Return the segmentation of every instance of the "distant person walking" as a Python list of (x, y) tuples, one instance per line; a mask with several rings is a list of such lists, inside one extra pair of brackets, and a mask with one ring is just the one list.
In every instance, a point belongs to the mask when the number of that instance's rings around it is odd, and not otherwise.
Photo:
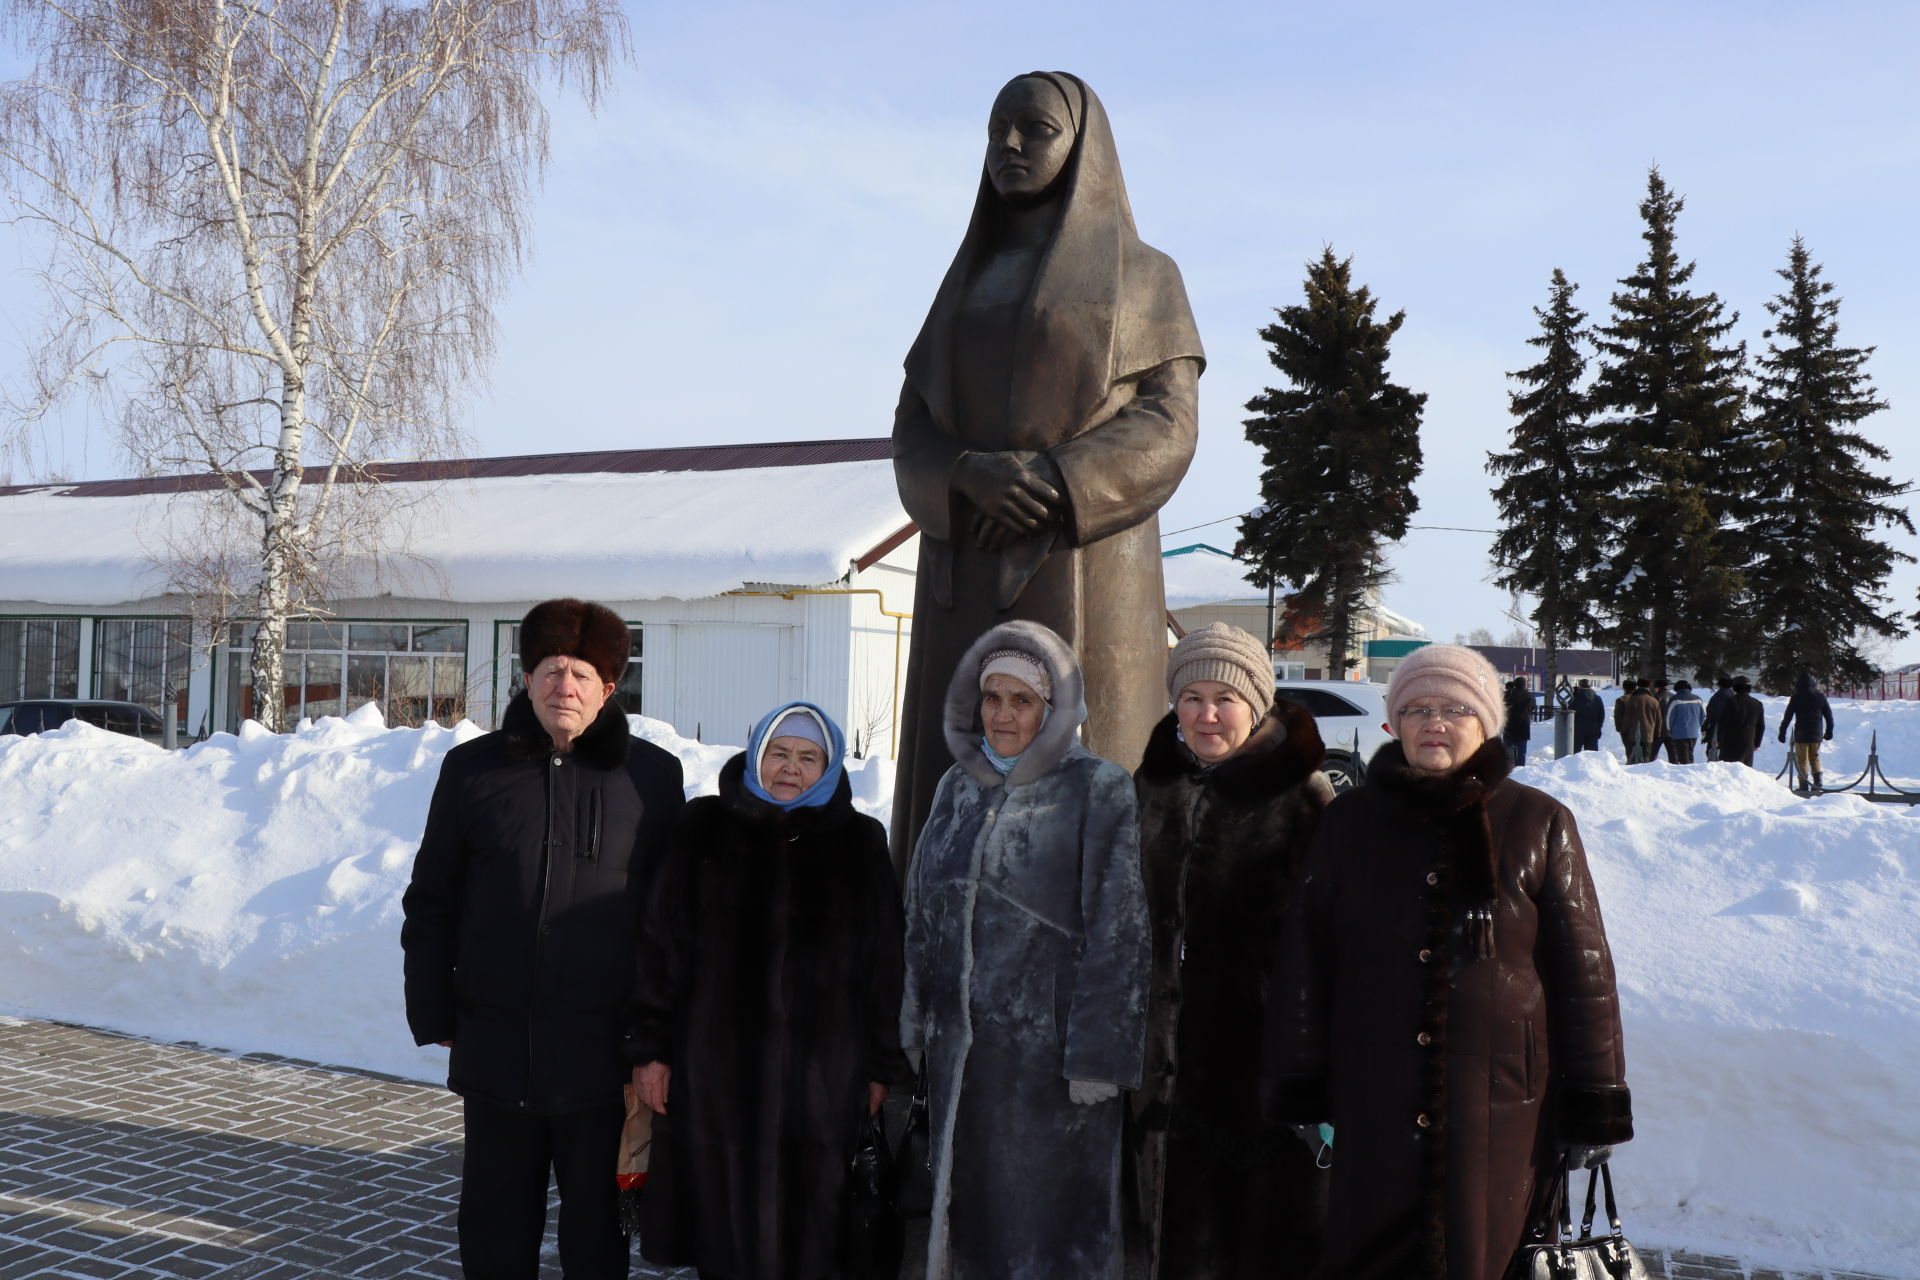
[(1574, 714), (1575, 752), (1599, 750), (1599, 741), (1605, 725), (1606, 715), (1604, 701), (1587, 679), (1580, 679), (1571, 696), (1571, 704)]
[(1691, 764), (1695, 762), (1695, 752), (1705, 714), (1705, 707), (1702, 701), (1693, 691), (1689, 682), (1682, 680), (1676, 683), (1673, 697), (1666, 710), (1669, 761), (1676, 764)]
[(1660, 713), (1659, 704), (1652, 694), (1650, 681), (1644, 678), (1629, 684), (1627, 693), (1615, 704), (1615, 727), (1622, 741), (1628, 765), (1643, 763), (1652, 760), (1653, 747), (1659, 733)]
[(1523, 677), (1516, 677), (1504, 687), (1503, 698), (1507, 720), (1501, 737), (1514, 766), (1520, 767), (1525, 765), (1534, 705), (1534, 699)]
[(1732, 695), (1723, 706), (1716, 729), (1721, 760), (1752, 766), (1755, 751), (1764, 738), (1764, 705), (1751, 694), (1751, 683), (1745, 676), (1733, 679)]
[(1701, 734), (1707, 761), (1716, 761), (1721, 758), (1718, 742), (1718, 731), (1722, 714), (1726, 704), (1734, 695), (1732, 678), (1724, 675), (1718, 678), (1716, 691), (1707, 702)]
[(1790, 725), (1793, 733), (1793, 759), (1799, 789), (1822, 790), (1820, 742), (1832, 740), (1834, 724), (1830, 703), (1810, 673), (1802, 673), (1797, 679), (1779, 728), (1779, 740), (1785, 743)]
[(1653, 749), (1650, 753), (1649, 759), (1657, 758), (1664, 748), (1670, 762), (1672, 758), (1666, 715), (1674, 696), (1665, 679), (1656, 682), (1651, 690), (1659, 709), (1659, 718)]

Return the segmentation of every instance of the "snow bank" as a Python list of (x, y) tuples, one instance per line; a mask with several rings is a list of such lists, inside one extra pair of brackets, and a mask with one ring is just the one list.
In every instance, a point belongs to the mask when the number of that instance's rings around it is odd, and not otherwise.
[[(441, 759), (449, 748), (482, 733), (475, 725), (388, 730), (371, 703), (349, 717), (304, 722), (293, 735), (271, 736), (254, 724), (175, 753), (78, 723), (33, 738), (0, 736), (0, 1010), (245, 1051), (259, 1050), (424, 1079), (444, 1079), (444, 1051), (415, 1049), (405, 1026), (400, 979), (400, 905)], [(681, 757), (690, 795), (714, 793), (718, 769), (737, 749), (683, 740), (664, 722), (633, 716), (633, 731)], [(892, 789), (892, 763), (868, 760), (851, 770), (857, 807), (884, 820)]]
[[(1560, 797), (1577, 816), (1602, 903), (1618, 969), (1638, 1135), (1616, 1162), (1627, 1221), (1641, 1238), (1790, 1265), (1845, 1266), (1898, 1275), (1920, 1275), (1920, 893), (1920, 809), (1839, 795), (1800, 800), (1762, 771), (1729, 764), (1678, 766), (1657, 762), (1628, 769), (1611, 753), (1582, 753), (1563, 762), (1519, 771), (1520, 779)], [(1910, 703), (1901, 715), (1881, 712), (1904, 736), (1920, 724)], [(1909, 771), (1920, 771), (1920, 755), (1907, 755)]]
[[(1802, 801), (1762, 771), (1727, 765), (1627, 767), (1605, 750), (1522, 770), (1521, 779), (1563, 798), (1580, 819), (1618, 963), (1639, 1139), (1622, 1149), (1617, 1165), (1627, 1221), (1637, 1239), (1807, 1268), (1840, 1266), (1920, 1278), (1920, 810), (1837, 795)], [(400, 994), (399, 903), (441, 756), (476, 728), (385, 729), (370, 708), (277, 738), (251, 729), (175, 753), (78, 725), (36, 738), (0, 740), (0, 1011), (116, 1027), (139, 1034), (367, 1067), (421, 1079), (440, 1079), (444, 1055), (409, 1045)], [(1885, 765), (1896, 777), (1920, 775), (1920, 704), (1841, 704), (1829, 779), (1858, 771), (1876, 726)], [(633, 730), (683, 759), (690, 794), (710, 793), (729, 749), (685, 740), (664, 723), (635, 717)], [(891, 764), (868, 760), (852, 773), (858, 807), (884, 820), (893, 783)], [(1770, 732), (1762, 765), (1784, 759)]]

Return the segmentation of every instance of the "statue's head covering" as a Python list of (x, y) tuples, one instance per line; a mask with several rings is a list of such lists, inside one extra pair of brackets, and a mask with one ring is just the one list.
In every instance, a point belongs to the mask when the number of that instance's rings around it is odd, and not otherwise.
[[(1010, 442), (1008, 447), (1046, 448), (1079, 434), (1115, 385), (1177, 358), (1205, 359), (1180, 275), (1173, 261), (1139, 240), (1107, 116), (1099, 98), (1080, 79), (1064, 72), (1032, 72), (1014, 79), (1037, 78), (1051, 82), (1064, 97), (1075, 134), (1074, 146), (1050, 196), (1057, 215), (1014, 335), (1008, 423), (1041, 437)], [(905, 362), (906, 379), (924, 400), (936, 424), (952, 433), (952, 321), (978, 268), (993, 253), (1004, 206), (984, 164), (968, 229)]]

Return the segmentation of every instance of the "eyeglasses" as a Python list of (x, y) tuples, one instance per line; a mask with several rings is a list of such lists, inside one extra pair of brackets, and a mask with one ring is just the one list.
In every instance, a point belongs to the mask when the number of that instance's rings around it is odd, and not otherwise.
[(1477, 713), (1472, 708), (1461, 705), (1439, 707), (1422, 707), (1408, 706), (1401, 708), (1398, 714), (1401, 719), (1431, 720), (1438, 719), (1449, 723), (1453, 723), (1476, 717)]

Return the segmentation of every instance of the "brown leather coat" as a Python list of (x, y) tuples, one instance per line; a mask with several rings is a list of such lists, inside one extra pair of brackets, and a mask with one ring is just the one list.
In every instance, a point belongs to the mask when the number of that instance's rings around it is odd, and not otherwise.
[(1523, 1235), (1560, 1143), (1620, 1143), (1632, 1134), (1613, 967), (1595, 894), (1572, 814), (1551, 796), (1512, 781), (1502, 744), (1489, 741), (1458, 769), (1437, 776), (1410, 769), (1397, 742), (1376, 754), (1364, 787), (1337, 798), (1322, 820), (1283, 946), (1283, 969), (1269, 1006), (1268, 1103), (1275, 1119), (1291, 1123), (1331, 1120), (1336, 1132), (1326, 1255), (1329, 1276), (1498, 1280)]
[(1314, 828), (1333, 793), (1320, 767), (1324, 748), (1313, 718), (1298, 705), (1281, 699), (1234, 756), (1207, 769), (1180, 742), (1171, 712), (1155, 728), (1135, 777), (1140, 807), (1141, 852), (1153, 932), (1153, 969), (1143, 1085), (1130, 1098), (1127, 1131), (1134, 1217), (1145, 1232), (1151, 1275), (1158, 1280), (1306, 1276), (1324, 1218), (1326, 1182), (1307, 1147), (1285, 1129), (1261, 1122), (1259, 1103), (1261, 1040), (1272, 946), (1294, 894)]
[(1663, 717), (1660, 703), (1650, 692), (1637, 691), (1624, 695), (1616, 702), (1614, 714), (1615, 726), (1623, 742), (1654, 742), (1663, 736)]

